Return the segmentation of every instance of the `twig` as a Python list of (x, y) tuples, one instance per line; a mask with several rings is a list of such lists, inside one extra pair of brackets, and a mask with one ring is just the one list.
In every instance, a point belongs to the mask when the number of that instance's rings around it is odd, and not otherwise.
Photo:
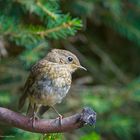
[(87, 107), (83, 109), (81, 113), (76, 113), (76, 114), (69, 117), (64, 118), (63, 117), (62, 122), (61, 126), (59, 123), (59, 119), (55, 119), (43, 120), (42, 119), (38, 120), (35, 121), (35, 125), (36, 126), (32, 127), (32, 123), (30, 119), (30, 118), (15, 112), (5, 108), (0, 107), (0, 123), (4, 123), (4, 124), (19, 128), (27, 131), (39, 133), (49, 133), (60, 132), (64, 132), (72, 130), (77, 129), (84, 126), (85, 124), (94, 125), (96, 121), (96, 114), (91, 108)]
[(44, 31), (39, 31), (34, 34), (41, 35), (42, 37), (46, 36), (51, 33), (60, 31), (60, 30), (69, 28), (74, 25), (73, 24), (70, 20), (69, 22), (63, 23), (61, 25), (48, 29)]
[(56, 20), (57, 16), (57, 15), (50, 11), (39, 1), (38, 0), (36, 4), (39, 6), (37, 7), (39, 7), (48, 15), (53, 19)]

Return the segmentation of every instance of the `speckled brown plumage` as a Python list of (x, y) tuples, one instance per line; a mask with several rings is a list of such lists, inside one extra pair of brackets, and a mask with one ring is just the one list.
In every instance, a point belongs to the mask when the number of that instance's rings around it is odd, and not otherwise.
[(37, 110), (41, 105), (46, 106), (53, 107), (54, 109), (54, 105), (58, 103), (61, 103), (62, 99), (65, 97), (69, 90), (71, 85), (71, 79), (72, 81), (71, 74), (78, 68), (85, 68), (81, 66), (79, 61), (77, 57), (69, 51), (57, 49), (54, 49), (46, 55), (44, 58), (35, 64), (32, 68), (29, 76), (25, 84), (23, 95), (21, 97), (19, 103), (19, 108), (22, 108), (27, 97), (29, 100), (29, 104), (28, 113), (26, 113), (30, 116), (34, 116), (37, 111)]

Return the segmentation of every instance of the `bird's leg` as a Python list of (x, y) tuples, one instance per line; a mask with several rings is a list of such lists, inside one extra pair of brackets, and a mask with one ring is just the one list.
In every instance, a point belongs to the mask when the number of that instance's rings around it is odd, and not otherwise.
[(37, 105), (35, 103), (33, 106), (33, 113), (31, 118), (30, 119), (32, 122), (32, 127), (35, 127), (35, 120), (38, 120), (39, 118), (37, 115)]
[(50, 107), (57, 113), (59, 117), (60, 124), (61, 126), (62, 122), (63, 116), (52, 106)]

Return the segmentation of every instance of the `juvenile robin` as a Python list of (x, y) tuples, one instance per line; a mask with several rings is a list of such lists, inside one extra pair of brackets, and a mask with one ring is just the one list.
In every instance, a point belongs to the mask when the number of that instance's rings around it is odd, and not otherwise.
[(43, 112), (45, 111), (51, 107), (58, 115), (60, 119), (60, 123), (61, 123), (62, 117), (57, 111), (54, 107), (54, 105), (61, 102), (68, 92), (70, 88), (72, 80), (72, 73), (79, 68), (86, 70), (85, 68), (81, 66), (79, 61), (77, 57), (72, 53), (66, 50), (57, 49), (53, 49), (41, 60), (34, 65), (31, 69), (30, 75), (29, 76), (25, 84), (24, 91), (19, 101), (19, 108), (20, 110), (23, 106), (27, 97), (29, 100), (29, 106), (27, 112), (27, 116), (29, 116), (32, 120), (33, 125), (34, 127), (35, 118), (37, 118), (37, 113), (39, 109), (39, 108), (43, 111), (41, 114), (45, 113)]

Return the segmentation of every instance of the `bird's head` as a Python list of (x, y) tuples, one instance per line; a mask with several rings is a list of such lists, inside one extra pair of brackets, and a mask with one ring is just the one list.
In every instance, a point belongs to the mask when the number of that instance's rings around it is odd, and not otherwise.
[(74, 72), (76, 69), (80, 68), (85, 70), (87, 69), (82, 66), (81, 65), (77, 57), (72, 53), (66, 50), (58, 49), (52, 49), (54, 50), (50, 50), (52, 51), (48, 53), (46, 59), (49, 61), (60, 64), (67, 64), (65, 65), (69, 68), (70, 72)]

